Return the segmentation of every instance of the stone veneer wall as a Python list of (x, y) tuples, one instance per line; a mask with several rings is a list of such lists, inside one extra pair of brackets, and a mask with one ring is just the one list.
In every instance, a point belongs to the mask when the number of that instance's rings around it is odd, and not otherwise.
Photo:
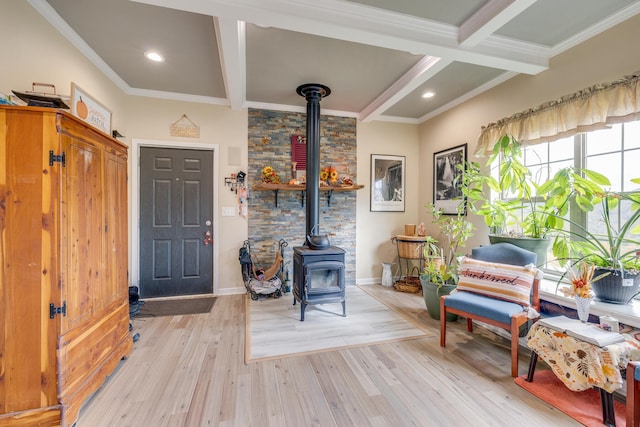
[[(257, 109), (249, 109), (248, 126), (248, 158), (247, 187), (249, 191), (248, 214), (248, 234), (258, 266), (268, 267), (273, 261), (278, 240), (284, 239), (289, 243), (285, 251), (285, 264), (293, 281), (292, 247), (303, 245), (305, 234), (305, 208), (301, 203), (302, 191), (279, 191), (276, 209), (274, 191), (253, 191), (253, 185), (261, 181), (261, 172), (263, 167), (271, 165), (281, 178), (281, 182), (286, 183), (291, 179), (291, 135), (306, 134), (306, 113), (287, 112)], [(327, 192), (321, 190), (319, 208), (319, 234), (328, 234), (332, 245), (340, 247), (346, 251), (345, 281), (347, 285), (355, 284), (356, 218), (356, 191), (334, 192), (331, 197), (331, 205), (327, 207)], [(357, 184), (356, 165), (356, 119), (350, 118), (320, 115), (320, 169), (330, 165), (337, 169), (340, 179), (347, 174)]]

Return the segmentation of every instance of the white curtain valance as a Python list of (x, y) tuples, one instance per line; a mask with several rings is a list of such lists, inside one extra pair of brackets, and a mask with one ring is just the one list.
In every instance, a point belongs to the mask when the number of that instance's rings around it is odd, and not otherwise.
[(524, 145), (531, 145), (571, 136), (583, 132), (606, 128), (612, 124), (640, 119), (640, 70), (632, 75), (617, 81), (596, 85), (522, 112), (483, 127), (475, 150), (475, 155), (489, 155), (495, 143), (504, 135), (510, 135)]

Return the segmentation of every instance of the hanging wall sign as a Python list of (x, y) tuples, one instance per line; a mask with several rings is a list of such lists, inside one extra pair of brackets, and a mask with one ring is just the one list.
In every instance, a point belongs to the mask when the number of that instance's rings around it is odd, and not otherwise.
[(112, 112), (73, 82), (71, 84), (71, 108), (72, 114), (105, 133), (111, 136), (112, 116)]
[(200, 128), (194, 122), (190, 120), (186, 114), (183, 114), (178, 120), (170, 125), (170, 135), (176, 137), (180, 137), (199, 138), (200, 134)]

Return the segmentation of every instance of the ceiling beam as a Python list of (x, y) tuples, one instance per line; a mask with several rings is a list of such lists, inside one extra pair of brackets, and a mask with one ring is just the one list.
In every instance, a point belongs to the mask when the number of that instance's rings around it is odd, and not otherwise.
[(474, 47), (492, 34), (537, 1), (538, 0), (490, 0), (479, 9), (472, 15), (459, 27), (458, 36), (458, 41), (461, 47)]
[(214, 18), (218, 47), (227, 97), (232, 109), (238, 110), (243, 108), (246, 100), (246, 22), (220, 18)]
[(405, 74), (373, 101), (373, 102), (363, 109), (359, 116), (359, 120), (366, 122), (374, 120), (383, 114), (388, 109), (436, 74), (452, 62), (438, 58), (429, 56), (425, 56)]
[(198, 103), (203, 104), (214, 105), (229, 106), (229, 101), (225, 98), (221, 98), (206, 96), (172, 92), (135, 88), (131, 88), (127, 93), (128, 95), (135, 96), (184, 102)]
[[(179, 2), (172, 0), (131, 0), (136, 2), (253, 23), (263, 26), (267, 26), (396, 50), (437, 57), (528, 74), (536, 74), (548, 68), (549, 48), (490, 35), (473, 47), (460, 46), (458, 39), (458, 27), (425, 19), (379, 9), (341, 0), (256, 0), (183, 0)], [(514, 11), (524, 3), (533, 0), (515, 0), (516, 6), (512, 6)]]

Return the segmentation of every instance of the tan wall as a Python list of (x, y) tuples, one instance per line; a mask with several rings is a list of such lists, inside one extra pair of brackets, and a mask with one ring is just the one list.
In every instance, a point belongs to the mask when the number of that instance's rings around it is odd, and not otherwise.
[[(219, 186), (214, 189), (214, 246), (218, 259), (214, 266), (217, 270), (218, 281), (214, 284), (216, 294), (224, 294), (244, 291), (238, 259), (238, 251), (247, 237), (247, 219), (240, 217), (237, 213), (232, 217), (222, 217), (222, 207), (230, 207), (237, 211), (237, 195), (224, 185), (224, 178), (240, 171), (247, 172), (247, 110), (232, 111), (229, 107), (163, 100), (141, 97), (130, 97), (127, 103), (128, 128), (123, 133), (129, 141), (159, 141), (164, 143), (216, 145), (218, 153), (218, 167), (214, 171)], [(170, 136), (170, 125), (180, 119), (184, 114), (198, 126), (200, 134), (198, 138), (180, 138)], [(240, 152), (240, 165), (229, 165), (229, 149), (232, 147)], [(137, 221), (133, 216), (130, 221), (133, 240), (137, 231)], [(134, 275), (137, 270), (137, 254), (133, 254), (132, 264)], [(137, 203), (137, 193), (130, 196), (130, 207)], [(136, 161), (132, 158), (130, 165), (134, 167)], [(131, 169), (130, 175), (138, 171)], [(132, 277), (134, 284), (137, 277)]]
[[(359, 121), (357, 130), (358, 144), (357, 155), (358, 163), (357, 170), (360, 183), (365, 184), (365, 188), (358, 191), (357, 202), (357, 220), (356, 224), (357, 241), (356, 245), (357, 249), (356, 273), (357, 283), (379, 282), (382, 274), (382, 262), (396, 262), (397, 255), (396, 248), (391, 242), (391, 237), (404, 233), (404, 224), (417, 223), (420, 211), (424, 210), (424, 204), (419, 196), (419, 191), (423, 191), (419, 181), (419, 170), (423, 167), (419, 161), (418, 126), (414, 125), (382, 122), (363, 123)], [(371, 154), (396, 155), (405, 156), (406, 179), (405, 200), (405, 212), (370, 212)]]
[[(433, 152), (464, 143), (469, 143), (468, 151), (472, 153), (482, 125), (596, 83), (613, 80), (640, 68), (632, 43), (640, 38), (640, 17), (636, 17), (552, 60), (551, 69), (536, 76), (519, 76), (419, 126), (384, 122), (358, 123), (358, 177), (366, 188), (357, 192), (357, 282), (362, 283), (379, 280), (382, 269), (380, 263), (394, 261), (396, 252), (389, 238), (403, 232), (403, 224), (423, 222), (431, 227), (424, 206), (432, 198)], [(219, 277), (218, 290), (222, 293), (242, 291), (236, 251), (247, 236), (246, 220), (236, 217), (220, 217), (221, 207), (236, 205), (235, 195), (223, 187), (224, 177), (246, 167), (247, 113), (223, 107), (128, 96), (107, 78), (24, 0), (2, 0), (0, 6), (4, 32), (12, 36), (1, 39), (0, 49), (3, 65), (0, 69), (0, 91), (8, 94), (12, 90), (30, 90), (32, 82), (54, 83), (60, 93), (69, 95), (72, 80), (113, 112), (113, 127), (125, 135), (124, 142), (130, 144), (132, 139), (171, 141), (179, 140), (169, 136), (168, 127), (185, 113), (200, 127), (200, 138), (184, 140), (217, 145), (219, 149), (218, 190), (218, 269)], [(406, 155), (407, 184), (405, 213), (370, 212), (370, 154)], [(228, 165), (228, 151), (231, 146), (241, 149), (241, 167)], [(486, 242), (485, 229), (477, 233), (469, 246)], [(137, 263), (137, 254), (130, 254), (131, 263)], [(481, 221), (477, 218), (473, 221), (482, 228)]]
[[(237, 206), (235, 195), (224, 186), (224, 177), (241, 170), (247, 171), (247, 110), (233, 111), (226, 107), (129, 96), (124, 93), (25, 1), (17, 0), (0, 1), (0, 16), (12, 18), (3, 20), (4, 28), (11, 38), (3, 38), (0, 47), (4, 67), (0, 67), (0, 91), (8, 94), (13, 90), (31, 90), (31, 82), (48, 82), (56, 85), (59, 93), (69, 95), (72, 80), (110, 109), (113, 115), (113, 128), (126, 136), (121, 140), (130, 146), (133, 140), (213, 144), (218, 146), (219, 162), (216, 174), (218, 181), (216, 210), (217, 220), (217, 293), (244, 292), (236, 252), (247, 237), (247, 221), (240, 217), (221, 217), (221, 208)], [(368, 187), (358, 192), (358, 235), (363, 238), (358, 243), (358, 251), (364, 247), (362, 255), (358, 253), (358, 278), (380, 277), (381, 268), (378, 262), (391, 260), (394, 248), (390, 246), (389, 238), (400, 231), (404, 223), (415, 222), (417, 218), (417, 126), (374, 123), (361, 125), (358, 130), (364, 135), (359, 147), (370, 144), (370, 148), (358, 150), (358, 169), (360, 181)], [(370, 153), (406, 155), (408, 176), (407, 193), (407, 207), (405, 213), (369, 213), (369, 195), (368, 191)], [(200, 138), (174, 138), (169, 135), (169, 125), (179, 119), (184, 113), (200, 127)], [(229, 165), (228, 156), (230, 146), (240, 150), (241, 166)], [(129, 249), (130, 270), (137, 271), (138, 256)], [(132, 219), (130, 210), (130, 243), (137, 230), (137, 220)], [(130, 208), (138, 196), (130, 191)], [(132, 276), (131, 284), (137, 284), (137, 278)], [(130, 178), (136, 171), (130, 169)]]
[[(479, 160), (472, 155), (482, 126), (508, 116), (595, 84), (616, 80), (640, 69), (640, 61), (635, 53), (635, 42), (640, 39), (640, 16), (636, 16), (617, 26), (552, 59), (550, 63), (550, 69), (535, 76), (520, 75), (468, 101), (454, 109), (424, 123), (420, 127), (420, 163), (426, 166), (420, 169), (420, 206), (432, 199), (433, 153), (446, 148), (467, 142), (470, 159)], [(488, 243), (487, 229), (481, 218), (473, 214), (472, 221), (480, 228), (474, 237), (468, 244), (468, 248)], [(420, 220), (428, 224), (429, 218), (422, 210)], [(435, 237), (439, 234), (431, 225), (428, 229)]]
[[(237, 203), (235, 196), (224, 184), (224, 177), (240, 170), (246, 170), (247, 110), (233, 111), (226, 107), (171, 101), (129, 96), (124, 93), (24, 0), (2, 0), (0, 4), (0, 14), (3, 18), (3, 30), (12, 37), (4, 37), (0, 43), (0, 54), (3, 64), (0, 68), (0, 91), (8, 95), (13, 90), (31, 90), (31, 82), (45, 82), (54, 84), (61, 94), (69, 95), (72, 80), (112, 111), (113, 127), (126, 137), (121, 140), (130, 146), (133, 139), (216, 144), (219, 150), (219, 167), (216, 173), (219, 184), (217, 192), (217, 234), (216, 242), (219, 261), (217, 265), (219, 293), (244, 292), (237, 255), (238, 249), (246, 238), (246, 220), (239, 217), (220, 217), (221, 207), (235, 207)], [(169, 136), (169, 125), (179, 119), (183, 114), (187, 114), (200, 128), (200, 138), (174, 138)], [(237, 147), (240, 151), (241, 166), (230, 166), (228, 159), (229, 147)], [(130, 270), (137, 270), (138, 255), (129, 250)], [(130, 239), (137, 231), (137, 222), (130, 218)], [(137, 195), (129, 191), (130, 210)], [(131, 284), (137, 284), (137, 278), (130, 277)], [(130, 151), (130, 168), (133, 162)], [(130, 169), (129, 176), (134, 172)]]
[[(4, 35), (0, 42), (0, 91), (7, 95), (11, 94), (11, 90), (24, 91), (32, 91), (32, 82), (38, 82), (54, 84), (58, 94), (70, 96), (72, 81), (112, 111), (112, 128), (117, 129), (126, 126), (126, 118), (125, 109), (126, 95), (76, 49), (27, 2), (22, 0), (2, 0), (0, 4), (0, 17), (2, 17), (2, 30)], [(36, 91), (47, 90), (46, 88), (38, 87)]]

